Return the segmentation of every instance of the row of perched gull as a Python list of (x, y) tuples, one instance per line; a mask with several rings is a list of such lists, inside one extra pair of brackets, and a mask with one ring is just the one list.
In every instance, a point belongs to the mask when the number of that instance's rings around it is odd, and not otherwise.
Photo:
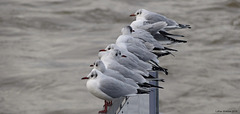
[(136, 20), (129, 25), (121, 29), (122, 35), (119, 36), (114, 44), (109, 44), (105, 49), (99, 50), (98, 55), (99, 59), (95, 61), (93, 65), (89, 65), (93, 68), (88, 76), (81, 78), (84, 79), (88, 79), (86, 86), (87, 86), (88, 91), (98, 98), (105, 100), (104, 109), (98, 113), (107, 113), (107, 107), (111, 105), (113, 99), (128, 96), (133, 96), (137, 94), (147, 94), (151, 91), (150, 88), (164, 88), (157, 85), (153, 85), (148, 82), (151, 80), (164, 82), (164, 79), (155, 78), (149, 74), (149, 71), (160, 71), (167, 75), (168, 75), (168, 70), (160, 66), (158, 58), (163, 56), (170, 55), (177, 50), (166, 47), (165, 46), (176, 43), (185, 43), (188, 41), (176, 39), (179, 37), (184, 37), (183, 35), (179, 35), (168, 33), (168, 31), (176, 29), (191, 28), (190, 25), (179, 24), (175, 21), (164, 16), (160, 14), (156, 13), (143, 9), (139, 9), (134, 13), (129, 16), (135, 16)]

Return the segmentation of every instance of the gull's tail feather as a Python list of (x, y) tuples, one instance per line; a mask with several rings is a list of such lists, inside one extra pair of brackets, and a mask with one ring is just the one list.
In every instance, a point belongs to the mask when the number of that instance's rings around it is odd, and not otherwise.
[(146, 87), (154, 87), (164, 89), (163, 87), (151, 84), (147, 83), (144, 83), (139, 86)]
[(147, 62), (149, 63), (154, 67), (158, 67), (159, 66), (158, 63), (154, 62), (156, 61), (151, 60)]
[(151, 91), (149, 90), (143, 89), (139, 88), (141, 89), (137, 89), (137, 94), (147, 94)]
[(157, 66), (153, 66), (152, 70), (155, 71), (163, 71), (167, 76), (168, 74), (168, 69), (160, 67), (161, 66), (155, 67)]
[(191, 26), (189, 25), (179, 24), (179, 27), (184, 28), (192, 29), (191, 28)]
[(154, 47), (153, 50), (163, 50), (174, 51), (178, 51), (175, 49), (173, 49), (165, 47), (162, 48)]
[(157, 64), (159, 63), (157, 63), (152, 60), (149, 61), (149, 62), (152, 66), (152, 70), (155, 71), (162, 71), (167, 75), (168, 75), (168, 71), (167, 70), (169, 69), (163, 68), (162, 67)]
[(170, 48), (164, 47), (165, 50), (172, 51), (178, 51), (178, 50)]
[(186, 43), (188, 42), (184, 40), (180, 40), (167, 36), (164, 37), (167, 38), (167, 39), (176, 43)]
[(149, 81), (156, 81), (165, 82), (165, 80), (163, 79), (157, 78), (154, 78), (150, 79), (146, 79)]
[(181, 37), (185, 37), (182, 35), (172, 34), (165, 31), (162, 31), (162, 30), (158, 32), (164, 36), (168, 36), (166, 35), (172, 36)]
[(149, 76), (145, 76), (141, 75), (145, 78), (148, 79), (156, 78), (155, 77), (149, 74)]
[(163, 53), (162, 52), (158, 53), (160, 52), (151, 52), (158, 56), (158, 58), (164, 56), (169, 55), (170, 54), (174, 56), (171, 52), (167, 51)]

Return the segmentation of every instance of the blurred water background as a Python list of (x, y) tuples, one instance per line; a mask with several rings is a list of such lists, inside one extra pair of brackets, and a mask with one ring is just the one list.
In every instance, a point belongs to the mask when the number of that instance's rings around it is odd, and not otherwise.
[(237, 110), (240, 114), (240, 15), (240, 1), (238, 0), (171, 0), (124, 0), (120, 1), (114, 0), (0, 0), (0, 114), (96, 114), (102, 107), (103, 101), (90, 94), (85, 87), (86, 81), (82, 81), (81, 77), (86, 76), (91, 69), (89, 65), (93, 63), (97, 58), (98, 50), (104, 48), (109, 44), (114, 42), (119, 35), (122, 27), (128, 25), (135, 19), (128, 16), (139, 8), (143, 8), (166, 15), (180, 23), (192, 25), (192, 29), (188, 30), (175, 30), (170, 33), (182, 34), (186, 37), (181, 39), (188, 40), (188, 44), (176, 44), (170, 47), (179, 50), (174, 57), (168, 56), (160, 58), (160, 64), (169, 69), (168, 77), (160, 73), (160, 77), (165, 78), (166, 82), (160, 85), (166, 88), (160, 91), (160, 112), (167, 114), (218, 114), (217, 110)]

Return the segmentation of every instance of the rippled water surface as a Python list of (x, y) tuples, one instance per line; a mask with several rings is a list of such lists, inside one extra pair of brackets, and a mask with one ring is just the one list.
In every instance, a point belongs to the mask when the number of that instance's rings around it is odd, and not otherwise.
[(167, 80), (161, 85), (166, 88), (160, 91), (160, 112), (168, 114), (211, 114), (216, 113), (215, 110), (228, 110), (237, 109), (240, 113), (240, 76), (240, 43), (240, 0), (210, 0), (206, 1), (196, 0), (183, 0), (179, 1), (175, 0), (162, 1), (156, 0), (130, 0), (132, 1), (125, 0), (121, 1), (113, 0), (39, 0), (0, 0), (0, 114), (94, 114), (102, 108), (103, 101), (88, 93), (85, 86), (86, 82), (81, 80), (81, 77), (86, 76), (91, 69), (89, 66), (97, 57), (98, 50), (104, 48), (107, 44), (114, 43), (116, 39), (120, 34), (120, 29), (125, 26), (131, 23), (133, 19), (128, 16), (138, 9), (143, 8), (160, 13), (174, 19), (180, 23), (193, 25), (191, 30), (178, 30), (172, 31), (172, 33), (183, 34), (188, 42), (187, 44), (178, 44), (170, 46), (179, 50), (174, 57), (170, 56), (160, 58), (161, 65), (169, 69), (169, 76), (159, 75)]

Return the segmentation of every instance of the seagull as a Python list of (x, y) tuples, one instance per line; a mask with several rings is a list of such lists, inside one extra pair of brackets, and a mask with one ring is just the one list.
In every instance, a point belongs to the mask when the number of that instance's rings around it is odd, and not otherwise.
[(147, 82), (143, 76), (139, 73), (134, 72), (134, 71), (129, 69), (123, 65), (118, 62), (118, 59), (121, 57), (117, 54), (119, 53), (113, 50), (108, 50), (106, 54), (101, 57), (102, 62), (105, 64), (107, 69), (110, 69), (115, 70), (122, 74), (124, 77), (133, 79), (135, 82), (142, 83)]
[[(110, 44), (103, 50), (99, 50), (102, 51), (100, 55), (102, 55), (102, 54), (107, 52), (105, 50), (117, 49), (121, 51), (122, 53), (122, 54), (126, 55), (129, 60), (134, 62), (137, 63), (138, 66), (143, 68), (149, 71), (162, 71), (160, 67), (153, 65), (147, 62), (145, 62), (141, 60), (136, 56), (132, 53), (131, 53), (126, 49), (118, 47), (116, 44)], [(164, 53), (156, 52), (152, 52), (159, 56), (164, 55)], [(149, 78), (153, 76), (151, 76), (147, 78)], [(165, 54), (167, 54), (166, 52)], [(146, 78), (148, 77), (144, 77)]]
[(119, 57), (115, 55), (118, 54), (112, 50), (108, 50), (110, 51), (106, 51), (108, 52), (106, 53), (100, 58), (105, 65), (107, 69), (110, 69), (115, 70), (122, 74), (124, 77), (133, 79), (135, 82), (142, 83), (146, 82), (146, 81), (141, 75), (130, 70), (116, 61), (116, 57)]
[(123, 55), (126, 55), (129, 60), (134, 62), (137, 63), (138, 66), (143, 68), (147, 70), (152, 70), (152, 65), (139, 59), (138, 57), (128, 51), (127, 49), (123, 48), (120, 47), (115, 44), (110, 44), (104, 49), (106, 50), (117, 49), (121, 51)]
[(185, 37), (182, 35), (172, 34), (165, 31), (164, 28), (167, 27), (167, 23), (163, 21), (155, 22), (157, 23), (152, 23), (151, 21), (145, 20), (137, 20), (133, 21), (130, 25), (134, 30), (137, 29), (141, 29), (145, 30), (149, 32), (153, 35), (156, 35), (154, 34), (159, 33), (165, 36), (172, 36), (181, 37)]
[(191, 28), (190, 25), (179, 24), (174, 20), (168, 18), (160, 14), (146, 10), (147, 9), (141, 9), (137, 10), (134, 14), (129, 15), (132, 16), (136, 16), (136, 20), (146, 20), (152, 23), (157, 23), (155, 22), (163, 21), (167, 23), (167, 26), (163, 29), (167, 30), (180, 29), (185, 28), (189, 28), (189, 29)]
[[(136, 87), (130, 85), (111, 77), (104, 75), (103, 73), (96, 69), (93, 69), (87, 77), (83, 77), (82, 80), (85, 79), (89, 79), (86, 84), (88, 91), (95, 96), (99, 98), (107, 101), (111, 101), (114, 99), (127, 96), (133, 96), (137, 94), (142, 94), (149, 93), (149, 91), (145, 91)], [(107, 104), (105, 104), (104, 107), (105, 107), (104, 110), (98, 112), (101, 113), (106, 113), (107, 111)]]
[(154, 63), (159, 63), (158, 58), (157, 60), (157, 56), (150, 52), (149, 51), (145, 45), (140, 42), (141, 41), (134, 38), (131, 36), (132, 32), (133, 32), (131, 27), (129, 26), (125, 26), (127, 27), (122, 28), (121, 33), (122, 31), (122, 35), (119, 36), (116, 41), (116, 45), (122, 48), (128, 49), (127, 50), (135, 55), (140, 59), (144, 61), (151, 61), (149, 60), (156, 62)]
[(134, 21), (129, 25), (135, 30), (133, 31), (137, 32), (137, 29), (144, 30), (150, 33), (151, 33), (152, 37), (153, 35), (154, 37), (157, 41), (159, 41), (160, 44), (164, 44), (179, 43), (185, 43), (188, 41), (180, 40), (173, 38), (174, 37), (185, 37), (182, 35), (178, 35), (169, 33), (164, 30), (164, 27), (166, 27), (167, 23), (162, 21), (154, 23), (149, 23), (149, 21), (143, 20), (136, 20)]
[(154, 23), (149, 23), (149, 21), (145, 20), (137, 20), (133, 21), (130, 25), (133, 29), (133, 30), (138, 29), (142, 29), (152, 34), (153, 35), (164, 29), (167, 25), (167, 23), (163, 21), (161, 21)]
[(134, 39), (135, 38), (142, 40), (147, 48), (151, 51), (154, 50), (161, 50), (165, 52), (170, 51), (177, 51), (177, 50), (165, 47), (156, 40), (150, 33), (150, 32), (147, 31), (143, 29), (140, 29), (136, 28), (135, 30), (134, 28), (134, 33), (133, 31), (131, 35)]
[(104, 75), (112, 77), (125, 83), (131, 85), (135, 87), (139, 87), (135, 81), (129, 78), (126, 78), (121, 74), (117, 71), (111, 69), (107, 69), (104, 64), (101, 60), (96, 60), (93, 65), (90, 65), (94, 67), (94, 69), (96, 69), (102, 72)]
[(110, 50), (109, 49), (108, 53), (107, 53), (101, 57), (102, 62), (103, 62), (107, 69), (111, 69), (117, 71), (122, 74), (125, 78), (129, 78), (134, 80), (139, 86), (144, 87), (154, 87), (163, 88), (161, 87), (152, 85), (148, 83), (148, 82), (142, 75), (131, 70), (122, 65), (116, 60), (118, 56), (116, 51)]
[(134, 38), (131, 36), (132, 32), (132, 28), (129, 26), (125, 26), (127, 27), (122, 28), (122, 35), (119, 36), (116, 41), (116, 45), (127, 50), (135, 55), (140, 59), (146, 62), (148, 62), (156, 67), (160, 68), (160, 70), (164, 72), (166, 74), (168, 74), (167, 69), (163, 68), (158, 65), (159, 61), (157, 58), (157, 55), (156, 55), (149, 51), (145, 45), (141, 43), (139, 39)]
[(116, 57), (117, 62), (118, 62), (122, 65), (129, 69), (142, 75), (143, 76), (147, 76), (147, 77), (149, 76), (149, 72), (145, 69), (139, 66), (138, 66), (136, 62), (132, 61), (129, 59), (128, 58), (126, 55), (122, 55), (121, 51), (117, 49), (111, 49), (116, 52), (116, 56), (120, 56), (121, 57)]

